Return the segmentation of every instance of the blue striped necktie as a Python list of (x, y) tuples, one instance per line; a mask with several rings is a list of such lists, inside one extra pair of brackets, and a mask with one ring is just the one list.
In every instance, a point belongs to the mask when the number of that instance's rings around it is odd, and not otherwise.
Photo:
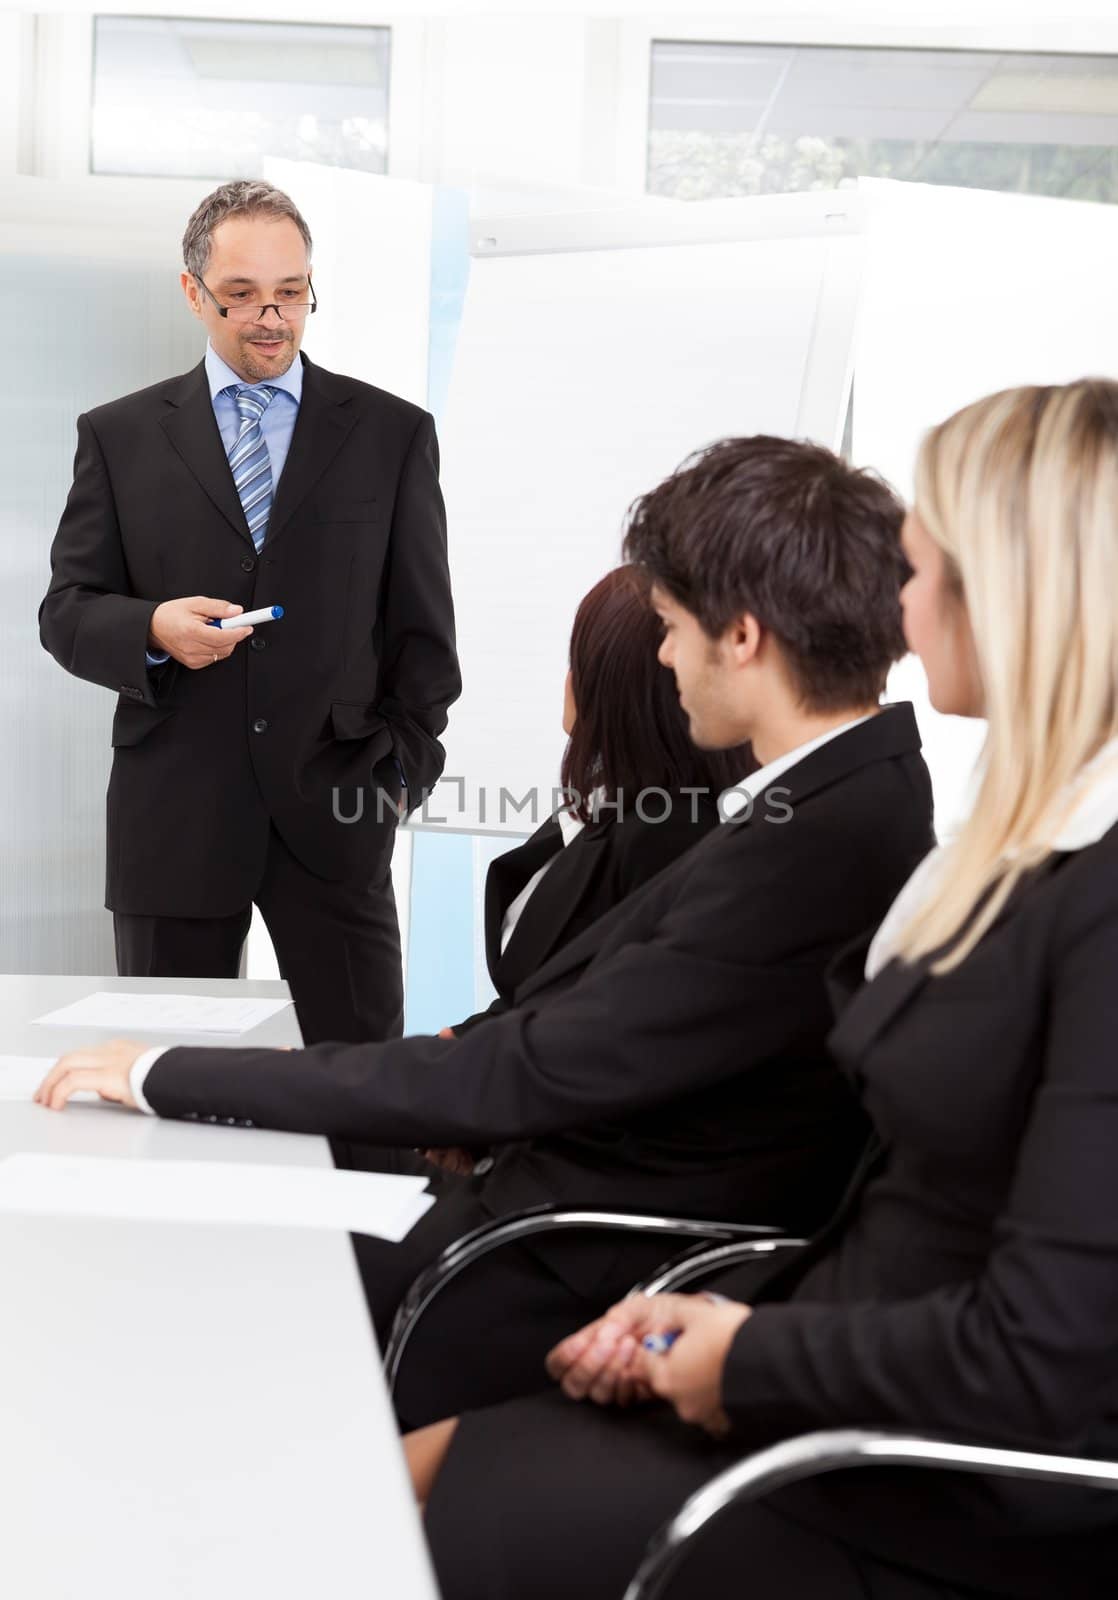
[(270, 458), (261, 427), (261, 418), (278, 391), (266, 384), (227, 390), (234, 396), (239, 419), (239, 430), (227, 456), (255, 549), (259, 553), (264, 542), (273, 498), (273, 482)]

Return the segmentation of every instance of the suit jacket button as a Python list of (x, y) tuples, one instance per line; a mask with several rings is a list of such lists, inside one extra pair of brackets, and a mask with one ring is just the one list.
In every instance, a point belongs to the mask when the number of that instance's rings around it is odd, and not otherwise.
[(212, 1124), (216, 1124), (218, 1120), (217, 1115), (210, 1115), (205, 1118), (207, 1123)]
[(269, 725), (266, 719), (258, 718), (253, 723), (253, 731), (257, 734), (262, 734), (267, 731)]
[(250, 648), (258, 653), (266, 648), (267, 642), (264, 638), (255, 635), (249, 640)]
[(246, 573), (250, 573), (254, 571), (256, 567), (256, 558), (246, 556), (241, 559), (241, 570)]

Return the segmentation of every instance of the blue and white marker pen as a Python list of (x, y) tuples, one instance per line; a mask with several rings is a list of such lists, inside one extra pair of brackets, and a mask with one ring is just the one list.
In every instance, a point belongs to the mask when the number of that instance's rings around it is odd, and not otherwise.
[(223, 629), (232, 629), (247, 626), (253, 626), (282, 618), (285, 612), (282, 605), (274, 605), (233, 617), (221, 619), (209, 619), (207, 625)]
[(642, 1339), (642, 1347), (652, 1354), (665, 1354), (669, 1351), (680, 1336), (681, 1330), (673, 1330), (663, 1333), (646, 1335)]

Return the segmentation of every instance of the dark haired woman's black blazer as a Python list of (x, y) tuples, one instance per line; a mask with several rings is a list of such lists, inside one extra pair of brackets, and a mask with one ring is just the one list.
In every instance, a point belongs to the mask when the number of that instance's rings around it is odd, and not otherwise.
[[(454, 1026), (458, 1034), (509, 1008), (515, 991), (555, 952), (689, 849), (718, 824), (717, 797), (674, 793), (670, 813), (661, 821), (645, 820), (632, 808), (619, 818), (610, 810), (596, 823), (592, 822), (565, 848), (558, 822), (550, 817), (530, 838), (493, 861), (487, 873), (485, 896), (485, 940), (488, 971), (499, 996), (490, 1007)], [(507, 910), (535, 873), (550, 860), (550, 867), (528, 900), (503, 953), (500, 940)], [(666, 808), (660, 794), (651, 796), (645, 808), (650, 819)]]

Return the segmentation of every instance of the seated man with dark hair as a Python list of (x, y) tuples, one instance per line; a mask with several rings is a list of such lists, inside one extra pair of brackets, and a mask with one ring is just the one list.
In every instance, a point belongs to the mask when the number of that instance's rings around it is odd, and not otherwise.
[[(849, 1178), (869, 1127), (823, 1046), (831, 1021), (823, 972), (837, 949), (876, 924), (932, 841), (930, 785), (911, 708), (878, 706), (888, 669), (904, 650), (898, 594), (907, 572), (898, 541), (903, 508), (885, 484), (814, 445), (760, 437), (723, 441), (693, 459), (634, 506), (625, 547), (664, 626), (659, 659), (673, 670), (695, 744), (722, 750), (750, 741), (760, 766), (722, 799), (723, 826), (549, 958), (516, 990), (514, 1007), (457, 1039), (415, 1037), (375, 1044), (319, 1044), (301, 1052), (171, 1048), (157, 1057), (127, 1041), (62, 1058), (39, 1095), (56, 1109), (78, 1088), (167, 1116), (229, 1120), (392, 1145), (497, 1147), (489, 1171), (448, 1181), (438, 1201), (400, 1246), (371, 1240), (365, 1270), (382, 1332), (411, 1279), (451, 1241), (485, 1221), (543, 1202), (636, 1209), (811, 1229), (823, 1222)], [(413, 1338), (397, 1398), (410, 1426), (547, 1385), (542, 1361), (550, 1344), (610, 1304), (664, 1255), (664, 1242), (567, 1236), (498, 1251), (448, 1289)]]

